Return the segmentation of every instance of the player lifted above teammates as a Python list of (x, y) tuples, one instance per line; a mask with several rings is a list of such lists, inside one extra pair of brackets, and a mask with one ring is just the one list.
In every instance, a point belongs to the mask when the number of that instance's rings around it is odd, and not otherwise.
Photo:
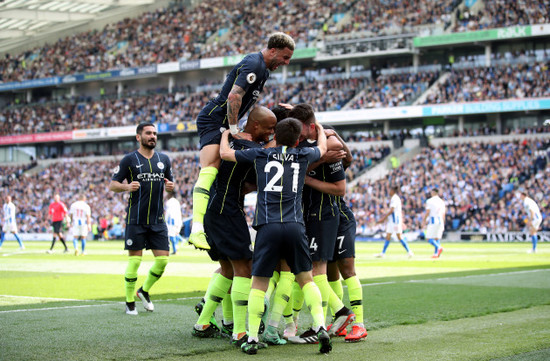
[(203, 221), (209, 198), (209, 190), (217, 175), (220, 162), (219, 147), (222, 132), (229, 128), (235, 140), (247, 137), (250, 141), (249, 135), (239, 134), (238, 122), (254, 104), (262, 91), (270, 71), (276, 70), (279, 66), (288, 65), (293, 54), (295, 45), (291, 37), (283, 33), (275, 33), (269, 37), (267, 47), (260, 52), (248, 55), (234, 67), (227, 77), (218, 96), (210, 101), (202, 110), (197, 119), (197, 126), (200, 139), (200, 163), (201, 169), (193, 191), (193, 220), (192, 231), (188, 241), (197, 248), (208, 250), (209, 246), (204, 232)]
[[(164, 189), (169, 192), (174, 192), (173, 178), (170, 160), (167, 155), (153, 151), (157, 141), (157, 130), (153, 123), (143, 123), (138, 125), (136, 138), (140, 145), (138, 150), (124, 156), (120, 163), (116, 168), (109, 187), (111, 191), (118, 193), (123, 192), (130, 192), (126, 221), (125, 242), (125, 249), (129, 251), (129, 262), (125, 273), (126, 291), (126, 314), (137, 315), (135, 304), (134, 294), (138, 268), (141, 262), (143, 249), (151, 249), (155, 257), (155, 261), (142, 287), (137, 291), (137, 295), (141, 300), (146, 310), (151, 312), (155, 309), (148, 293), (153, 284), (161, 277), (167, 264), (170, 248), (168, 238), (168, 232), (163, 213), (163, 197)], [(126, 179), (127, 184), (122, 183)]]

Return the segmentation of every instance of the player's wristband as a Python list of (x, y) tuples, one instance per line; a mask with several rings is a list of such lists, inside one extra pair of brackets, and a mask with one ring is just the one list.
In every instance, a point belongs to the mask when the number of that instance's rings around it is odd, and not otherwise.
[(235, 124), (230, 124), (229, 127), (231, 134), (234, 135), (238, 133), (239, 131), (238, 126)]

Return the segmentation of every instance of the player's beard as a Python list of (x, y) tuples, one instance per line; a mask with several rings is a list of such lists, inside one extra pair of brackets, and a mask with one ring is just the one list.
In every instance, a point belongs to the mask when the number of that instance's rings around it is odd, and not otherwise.
[(141, 143), (142, 146), (151, 150), (155, 148), (156, 146), (156, 141), (153, 141), (153, 142), (152, 146), (149, 142), (149, 141), (150, 140), (146, 141), (143, 139), (142, 138)]

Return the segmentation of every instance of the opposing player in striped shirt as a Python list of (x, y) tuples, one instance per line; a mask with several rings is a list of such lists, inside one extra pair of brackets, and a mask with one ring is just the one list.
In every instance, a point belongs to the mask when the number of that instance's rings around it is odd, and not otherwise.
[(78, 245), (78, 241), (81, 240), (81, 249), (80, 254), (85, 255), (86, 239), (88, 234), (91, 230), (91, 210), (90, 206), (86, 202), (86, 196), (82, 193), (77, 201), (71, 204), (69, 211), (70, 216), (71, 220), (73, 237), (73, 244), (75, 252), (75, 256), (79, 254)]

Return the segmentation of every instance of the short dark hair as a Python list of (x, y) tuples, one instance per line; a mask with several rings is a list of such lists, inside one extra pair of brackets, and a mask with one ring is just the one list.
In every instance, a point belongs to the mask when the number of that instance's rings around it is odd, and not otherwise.
[(278, 49), (282, 49), (287, 48), (293, 51), (294, 51), (295, 47), (295, 43), (293, 39), (288, 35), (282, 32), (278, 32), (271, 34), (268, 40), (267, 48), (270, 49), (274, 48)]
[(153, 123), (149, 122), (144, 122), (139, 124), (136, 129), (136, 134), (141, 134), (145, 126), (151, 126), (155, 127), (155, 125)]
[(439, 189), (436, 187), (435, 187), (431, 189), (431, 191), (437, 194), (439, 194)]
[(298, 120), (294, 118), (289, 117), (281, 121), (276, 125), (275, 130), (275, 139), (277, 144), (292, 147), (296, 145), (301, 133), (302, 129), (302, 123)]
[(393, 192), (397, 193), (399, 188), (398, 186), (393, 186), (390, 188)]
[(275, 115), (277, 119), (277, 122), (279, 122), (284, 119), (288, 118), (289, 111), (290, 110), (286, 108), (278, 105), (272, 108), (271, 109), (271, 110)]
[(288, 116), (294, 118), (298, 119), (300, 121), (304, 124), (308, 125), (313, 123), (315, 116), (313, 108), (310, 104), (305, 103), (301, 103), (294, 106), (289, 112)]

